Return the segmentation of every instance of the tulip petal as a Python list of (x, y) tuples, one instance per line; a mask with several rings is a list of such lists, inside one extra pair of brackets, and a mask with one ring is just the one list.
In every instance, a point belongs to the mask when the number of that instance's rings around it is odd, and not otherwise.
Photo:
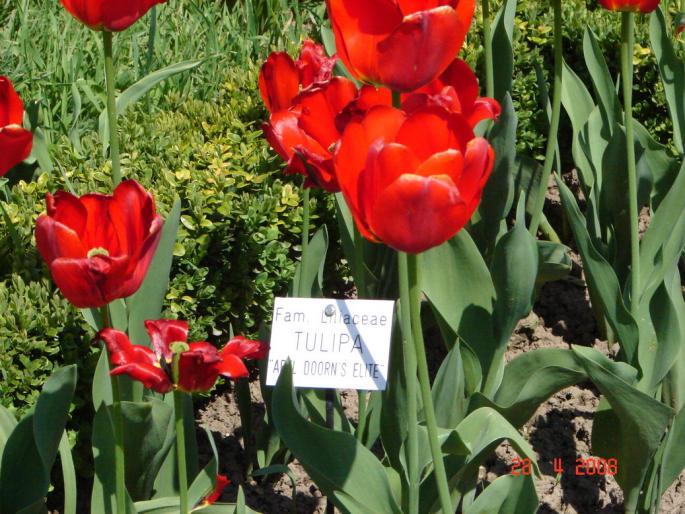
[(396, 141), (410, 147), (420, 161), (424, 161), (434, 154), (449, 149), (463, 150), (469, 140), (473, 138), (473, 132), (467, 121), (460, 115), (448, 113), (442, 109), (434, 108), (428, 108), (411, 113), (397, 134)]
[(464, 157), (464, 164), (462, 174), (458, 181), (459, 192), (467, 204), (478, 203), (481, 197), (483, 189), (490, 175), (494, 162), (494, 151), (488, 142), (483, 138), (474, 138), (468, 145)]
[(215, 365), (216, 369), (219, 374), (228, 378), (240, 378), (249, 376), (248, 370), (241, 358), (236, 355), (228, 354), (223, 357), (221, 361)]
[(49, 192), (46, 197), (48, 215), (58, 222), (70, 228), (77, 234), (79, 238), (83, 238), (86, 229), (88, 217), (88, 212), (77, 196), (65, 191), (58, 191), (53, 197)]
[(88, 250), (96, 248), (103, 248), (107, 250), (110, 255), (121, 255), (121, 251), (119, 241), (119, 237), (115, 230), (109, 212), (113, 196), (99, 193), (90, 193), (80, 197), (79, 200), (86, 210), (87, 213), (86, 224), (82, 237), (82, 241), (84, 245)]
[(0, 176), (4, 175), (11, 169), (27, 158), (31, 152), (33, 137), (31, 132), (22, 128), (18, 125), (10, 125), (4, 127), (0, 126)]
[[(117, 237), (119, 251), (124, 254), (133, 255), (138, 250), (149, 235), (152, 223), (155, 218), (155, 206), (153, 198), (139, 183), (133, 180), (127, 180), (120, 183), (114, 191), (112, 200), (106, 204), (108, 211), (107, 213)], [(135, 213), (134, 217), (130, 213)]]
[(164, 222), (161, 216), (156, 216), (150, 227), (150, 231), (147, 237), (139, 248), (137, 252), (126, 259), (128, 266), (119, 274), (112, 273), (106, 279), (105, 288), (107, 296), (111, 301), (117, 298), (124, 298), (130, 296), (139, 289), (148, 271), (161, 237)]
[(364, 236), (373, 241), (377, 241), (376, 237), (371, 232), (361, 211), (364, 200), (363, 196), (365, 192), (360, 180), (360, 176), (366, 165), (370, 147), (379, 141), (392, 141), (405, 120), (405, 116), (402, 111), (386, 106), (378, 106), (373, 108), (359, 121), (351, 121), (346, 128), (342, 136), (334, 157), (335, 172), (341, 189), (352, 212), (358, 227)]
[(4, 76), (0, 76), (0, 128), (12, 125), (22, 126), (23, 122), (24, 104), (14, 88), (10, 80)]
[(442, 243), (453, 236), (469, 220), (463, 216), (464, 203), (455, 184), (448, 176), (442, 175), (426, 177), (406, 173), (400, 177), (380, 195), (374, 207), (370, 225), (375, 234), (388, 245), (398, 250), (410, 253), (419, 253)]
[(336, 77), (326, 84), (318, 87), (311, 88), (299, 95), (296, 101), (300, 108), (299, 127), (308, 135), (317, 141), (323, 148), (328, 149), (339, 139), (340, 135), (335, 123), (336, 117), (357, 94), (357, 89), (353, 82), (344, 78)]
[(326, 54), (323, 46), (315, 43), (312, 40), (308, 39), (303, 42), (298, 59), (295, 63), (299, 76), (299, 82), (302, 88), (306, 88), (315, 83), (329, 81), (332, 76), (332, 72), (337, 59), (335, 56), (329, 58)]
[(103, 28), (102, 14), (103, 8), (103, 2), (99, 1), (83, 0), (61, 0), (61, 2), (67, 11), (79, 21), (92, 29), (99, 30)]
[(397, 5), (391, 0), (326, 0), (327, 6), (336, 43), (336, 51), (348, 70), (356, 77), (365, 82), (378, 82), (375, 72), (378, 64), (378, 56), (375, 50), (377, 44), (389, 34), (402, 21), (402, 14)]
[(376, 82), (386, 85), (392, 89), (402, 91), (412, 91), (428, 83), (445, 70), (460, 49), (465, 34), (461, 34), (460, 21), (455, 10), (450, 7), (444, 6), (408, 15), (388, 37), (377, 44), (378, 64), (374, 74), (377, 78)]
[(158, 359), (171, 360), (173, 355), (169, 347), (172, 342), (187, 342), (188, 334), (188, 322), (181, 320), (175, 320), (162, 319), (158, 320), (147, 320), (143, 323), (149, 336)]
[(298, 72), (295, 63), (287, 53), (283, 52), (275, 52), (270, 55), (262, 66), (259, 76), (259, 88), (263, 102), (271, 113), (287, 110), (291, 106), (294, 99), (298, 94), (300, 86)]
[(421, 176), (428, 177), (432, 175), (444, 175), (449, 176), (456, 184), (461, 174), (464, 164), (464, 158), (459, 150), (449, 149), (442, 152), (437, 153), (431, 156), (417, 167), (414, 173)]
[(149, 364), (137, 363), (133, 363), (116, 367), (109, 374), (113, 376), (122, 375), (127, 375), (133, 379), (142, 383), (146, 388), (151, 389), (159, 393), (165, 394), (173, 390), (173, 385), (166, 374), (162, 369)]
[(75, 258), (86, 258), (86, 252), (82, 245), (77, 233), (67, 226), (46, 215), (41, 215), (36, 222), (36, 230), (35, 234), (37, 247), (44, 260), (49, 264), (58, 257)]
[(108, 257), (99, 255), (89, 258), (68, 258), (60, 257), (52, 261), (50, 268), (53, 279), (55, 283), (65, 297), (78, 308), (95, 307), (101, 307), (118, 297), (110, 297), (103, 283), (107, 277), (113, 275), (118, 276), (126, 267), (129, 257)]
[(214, 385), (219, 374), (215, 367), (221, 360), (215, 347), (209, 343), (205, 342), (194, 342), (189, 344), (190, 350), (182, 353), (179, 358), (179, 376), (178, 385), (181, 390), (188, 392), (197, 392), (210, 390)]
[(224, 358), (229, 355), (235, 355), (240, 358), (255, 359), (262, 359), (267, 355), (269, 346), (258, 340), (250, 340), (243, 336), (234, 336), (219, 352), (220, 357)]
[(129, 27), (139, 19), (143, 17), (152, 6), (165, 2), (167, 0), (120, 0), (118, 1), (106, 1), (103, 3), (102, 22), (106, 29), (112, 31), (120, 31)]

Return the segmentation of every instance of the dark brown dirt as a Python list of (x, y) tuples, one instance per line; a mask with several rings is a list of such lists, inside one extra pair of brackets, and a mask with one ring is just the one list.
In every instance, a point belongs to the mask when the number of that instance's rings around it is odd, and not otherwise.
[[(599, 394), (590, 383), (567, 388), (557, 393), (542, 405), (522, 430), (538, 456), (542, 477), (535, 482), (540, 502), (539, 514), (618, 514), (624, 512), (622, 491), (611, 476), (582, 476), (576, 474), (576, 459), (593, 457), (590, 440), (594, 412), (599, 402)], [(506, 358), (510, 360), (520, 353), (538, 348), (567, 348), (572, 344), (594, 346), (612, 357), (616, 350), (600, 338), (578, 262), (574, 255), (574, 269), (569, 279), (545, 285), (531, 314), (520, 322), (512, 336)], [(267, 513), (295, 512), (305, 514), (324, 513), (326, 501), (295, 460), (290, 467), (296, 479), (296, 506), (292, 500), (292, 487), (288, 478), (283, 477), (259, 484), (250, 479), (244, 483), (248, 504), (257, 510)], [(229, 389), (213, 398), (199, 413), (199, 422), (213, 431), (222, 459), (222, 471), (228, 474), (234, 484), (242, 482), (241, 471), (244, 467), (240, 423), (237, 406)], [(511, 471), (511, 464), (517, 453), (504, 443), (481, 470), (481, 478), (487, 482)], [(681, 476), (663, 496), (661, 514), (685, 514), (685, 476)], [(351, 419), (356, 418), (356, 393), (344, 391), (342, 397)], [(558, 477), (553, 468), (553, 459), (561, 459), (563, 471)], [(252, 383), (253, 402), (259, 403), (260, 397), (257, 382)], [(235, 499), (236, 489), (234, 485), (224, 493), (224, 500)]]

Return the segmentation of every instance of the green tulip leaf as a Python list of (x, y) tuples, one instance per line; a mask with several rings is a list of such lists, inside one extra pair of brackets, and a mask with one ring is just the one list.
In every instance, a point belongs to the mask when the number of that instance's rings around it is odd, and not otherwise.
[(592, 188), (594, 184), (594, 177), (591, 171), (589, 162), (581, 148), (580, 141), (580, 135), (590, 116), (595, 107), (593, 99), (583, 82), (573, 70), (564, 62), (562, 78), (562, 104), (571, 121), (573, 134), (572, 151), (574, 161), (580, 173), (583, 185), (585, 186), (586, 190)]
[[(421, 278), (421, 287), (438, 319), (443, 333), (443, 337), (450, 347), (458, 337), (467, 343), (476, 353), (481, 364), (490, 362), (496, 347), (496, 343), (492, 328), (492, 313), (495, 296), (495, 290), (490, 273), (477, 247), (467, 232), (463, 229), (453, 238), (442, 245), (428, 250), (422, 255), (423, 263)], [(469, 295), (464, 295), (462, 291), (469, 291)]]
[(490, 361), (484, 367), (486, 378), (484, 390), (485, 394), (495, 391), (501, 379), (504, 363), (504, 356), (509, 339), (518, 321), (527, 315), (532, 308), (534, 291), (538, 274), (538, 250), (536, 241), (525, 226), (525, 198), (521, 195), (517, 211), (517, 220), (513, 228), (502, 237), (496, 245), (491, 266), (492, 278), (496, 292), (496, 300), (493, 316), (495, 323), (495, 337), (498, 342)]
[(586, 279), (591, 290), (595, 291), (599, 305), (613, 331), (617, 335), (626, 361), (631, 364), (636, 357), (639, 334), (637, 324), (625, 306), (619, 281), (612, 267), (596, 249), (589, 235), (582, 215), (572, 194), (563, 182), (557, 176), (557, 182), (559, 189), (563, 207), (572, 230), (585, 267)]
[(484, 489), (484, 490), (469, 507), (464, 510), (464, 514), (483, 514), (502, 513), (525, 514), (535, 514), (538, 509), (538, 498), (532, 476), (523, 476), (506, 475), (498, 478)]
[(434, 404), (437, 426), (445, 428), (453, 428), (462, 420), (466, 412), (465, 381), (460, 343), (456, 343), (441, 364), (433, 383), (431, 394)]
[[(0, 468), (0, 512), (24, 512), (29, 513), (46, 511), (44, 499), (50, 484), (50, 473), (56, 457), (63, 434), (76, 385), (77, 375), (76, 366), (72, 365), (56, 370), (46, 382), (33, 410), (29, 411), (14, 428), (5, 443)], [(11, 423), (7, 418), (4, 423), (7, 429)]]
[(343, 513), (367, 514), (388, 513), (401, 513), (383, 466), (374, 455), (351, 435), (326, 429), (306, 420), (299, 412), (294, 401), (292, 378), (292, 366), (289, 361), (284, 367), (274, 391), (272, 408), (273, 420), (281, 437), (323, 493), (330, 498)]
[(662, 82), (671, 119), (673, 123), (673, 141), (677, 150), (681, 155), (685, 151), (683, 140), (685, 136), (685, 65), (680, 57), (676, 53), (672, 43), (672, 36), (668, 31), (663, 11), (661, 6), (650, 15), (650, 34), (651, 46), (656, 58)]
[(584, 35), (583, 44), (583, 51), (586, 65), (590, 74), (596, 94), (599, 100), (599, 105), (602, 112), (602, 118), (608, 125), (612, 129), (621, 118), (621, 107), (613, 80), (611, 76), (602, 51), (592, 30), (587, 28)]
[[(308, 298), (315, 297), (322, 297), (323, 275), (327, 251), (329, 244), (329, 238), (327, 228), (324, 224), (315, 234), (310, 240), (307, 250), (307, 269), (302, 270), (302, 260), (297, 264), (295, 274), (289, 292), (289, 296), (296, 296)], [(301, 285), (300, 280), (301, 273), (304, 273), (304, 278)], [(301, 286), (303, 290), (299, 290)]]
[(513, 204), (515, 196), (514, 182), (516, 170), (516, 131), (518, 123), (510, 94), (506, 92), (502, 101), (502, 111), (496, 123), (490, 130), (488, 137), (495, 155), (495, 160), (491, 174), (484, 188), (482, 200), (474, 217), (471, 232), (473, 238), (483, 255), (490, 256), (497, 241), (506, 229), (505, 219), (509, 213)]
[(612, 409), (598, 410), (595, 416), (592, 437), (593, 451), (606, 459), (615, 458), (619, 464), (615, 477), (624, 492), (626, 512), (634, 510), (638, 502), (641, 488), (653, 456), (657, 450), (674, 416), (673, 410), (637, 389), (609, 369), (610, 360), (593, 349), (575, 346), (573, 350), (587, 374), (610, 404)]
[(659, 496), (663, 494), (678, 477), (685, 468), (685, 445), (682, 444), (685, 439), (685, 409), (681, 408), (675, 417), (664, 446), (663, 459), (661, 463), (660, 489)]
[(152, 495), (153, 484), (159, 470), (174, 441), (175, 433), (173, 423), (173, 411), (163, 400), (151, 399), (143, 403), (124, 402), (120, 403), (125, 429), (124, 440), (127, 488), (133, 500), (146, 500)]
[(511, 94), (512, 90), (513, 68), (514, 64), (513, 43), (513, 38), (515, 15), (517, 0), (505, 0), (505, 1), (493, 20), (492, 27), (493, 27), (491, 44), (493, 57), (494, 87), (495, 85), (494, 96), (498, 101), (503, 102), (507, 94)]

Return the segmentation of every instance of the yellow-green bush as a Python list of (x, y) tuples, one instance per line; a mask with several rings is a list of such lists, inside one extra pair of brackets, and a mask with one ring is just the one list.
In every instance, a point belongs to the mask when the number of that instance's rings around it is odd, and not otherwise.
[[(283, 177), (281, 161), (271, 153), (261, 134), (261, 121), (265, 115), (256, 90), (256, 67), (227, 73), (225, 84), (213, 99), (199, 99), (177, 96), (166, 96), (162, 110), (150, 113), (143, 102), (121, 119), (123, 166), (126, 177), (136, 179), (155, 194), (159, 211), (165, 215), (177, 195), (182, 199), (183, 209), (165, 315), (190, 320), (191, 339), (226, 340), (230, 324), (236, 331), (253, 335), (270, 311), (274, 295), (285, 292), (299, 253), (301, 213), (300, 177)], [(12, 202), (5, 204), (21, 244), (15, 244), (6, 224), (0, 221), (0, 370), (3, 374), (1, 397), (4, 404), (18, 408), (28, 404), (53, 367), (65, 362), (80, 362), (92, 352), (88, 345), (92, 336), (79, 314), (56, 291), (34, 246), (33, 231), (35, 220), (44, 209), (44, 193), (65, 187), (65, 178), (57, 171), (41, 174), (33, 182), (17, 182), (12, 188)], [(53, 157), (77, 193), (111, 190), (110, 172), (95, 131), (83, 135), (79, 153), (67, 138), (60, 140), (53, 149)], [(317, 208), (319, 195), (313, 194), (314, 215), (320, 210), (328, 218), (331, 212)]]

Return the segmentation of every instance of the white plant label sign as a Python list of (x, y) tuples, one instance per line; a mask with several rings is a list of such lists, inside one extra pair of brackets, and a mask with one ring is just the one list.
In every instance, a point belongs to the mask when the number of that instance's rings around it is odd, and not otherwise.
[(374, 390), (382, 390), (386, 388), (394, 305), (394, 301), (378, 300), (353, 300), (290, 298), (275, 298), (266, 385), (274, 386), (288, 357), (293, 362), (293, 382), (296, 387)]

